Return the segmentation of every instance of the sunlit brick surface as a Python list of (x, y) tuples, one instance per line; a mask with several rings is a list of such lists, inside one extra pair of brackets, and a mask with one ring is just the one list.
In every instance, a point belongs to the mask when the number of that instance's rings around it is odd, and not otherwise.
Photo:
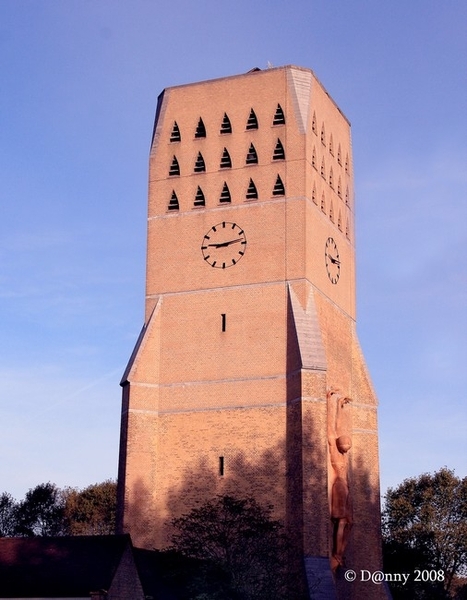
[[(160, 95), (150, 156), (145, 327), (125, 373), (119, 479), (119, 530), (131, 532), (135, 545), (162, 548), (170, 542), (170, 520), (207, 498), (226, 493), (254, 497), (262, 503), (274, 505), (275, 514), (284, 521), (301, 556), (329, 556), (332, 542), (329, 503), (326, 390), (335, 386), (352, 399), (351, 491), (356, 517), (346, 555), (349, 568), (375, 570), (381, 567), (376, 399), (358, 343), (355, 325), (355, 270), (353, 174), (349, 123), (310, 70), (294, 67), (284, 67), (167, 89)], [(382, 591), (340, 581), (337, 576), (338, 597), (377, 598)], [(251, 109), (257, 116), (258, 129), (246, 129)], [(233, 133), (220, 133), (225, 114), (229, 118)], [(251, 144), (256, 152), (258, 164), (246, 164)], [(279, 139), (286, 159), (273, 159)], [(195, 137), (200, 118), (205, 126), (206, 137)], [(286, 123), (273, 124), (279, 104)], [(226, 148), (233, 166), (220, 168)], [(230, 193), (230, 203), (220, 202), (225, 185)], [(252, 181), (259, 197), (246, 198)], [(206, 170), (196, 172), (200, 153)], [(176, 123), (181, 141), (171, 141)], [(325, 256), (327, 247), (336, 248), (331, 260)], [(172, 175), (175, 156), (181, 175)]]

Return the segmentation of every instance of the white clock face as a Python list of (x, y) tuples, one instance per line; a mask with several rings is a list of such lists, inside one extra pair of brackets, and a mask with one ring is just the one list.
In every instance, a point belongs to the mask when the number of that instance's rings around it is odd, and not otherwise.
[(327, 274), (332, 284), (337, 284), (340, 276), (340, 266), (341, 266), (339, 254), (337, 246), (333, 238), (329, 237), (326, 242), (325, 247), (325, 262)]
[(201, 249), (204, 259), (211, 267), (223, 269), (236, 265), (243, 256), (245, 252), (247, 243), (244, 231), (240, 226), (235, 223), (224, 221), (213, 226), (205, 235), (202, 242)]

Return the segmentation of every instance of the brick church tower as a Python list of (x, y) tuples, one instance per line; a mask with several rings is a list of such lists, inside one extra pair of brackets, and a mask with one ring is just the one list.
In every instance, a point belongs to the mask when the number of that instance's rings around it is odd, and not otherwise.
[(159, 97), (150, 156), (145, 324), (121, 382), (123, 397), (119, 476), (119, 530), (131, 533), (135, 546), (162, 547), (168, 545), (168, 520), (190, 510), (197, 501), (228, 493), (274, 505), (275, 516), (282, 519), (305, 561), (309, 580), (328, 580), (339, 598), (384, 598), (382, 588), (363, 582), (345, 583), (344, 568), (381, 570), (377, 402), (357, 339), (355, 319), (355, 250), (353, 178), (350, 124), (311, 71), (292, 65), (165, 89)]

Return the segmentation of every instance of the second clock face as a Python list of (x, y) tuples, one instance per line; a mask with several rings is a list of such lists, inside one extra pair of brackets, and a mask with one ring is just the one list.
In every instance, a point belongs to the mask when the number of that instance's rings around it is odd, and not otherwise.
[(224, 221), (213, 226), (205, 235), (202, 242), (201, 249), (204, 259), (211, 267), (224, 269), (236, 265), (245, 253), (247, 242), (243, 229), (236, 223)]
[(340, 259), (338, 249), (336, 243), (333, 238), (329, 237), (326, 242), (325, 247), (325, 262), (327, 274), (332, 284), (337, 284), (340, 276)]

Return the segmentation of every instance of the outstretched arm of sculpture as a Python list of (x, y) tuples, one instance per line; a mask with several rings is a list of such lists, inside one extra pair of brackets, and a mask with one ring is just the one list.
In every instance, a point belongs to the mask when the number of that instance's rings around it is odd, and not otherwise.
[[(349, 445), (349, 449), (351, 445), (350, 405), (351, 401), (349, 397), (339, 397), (337, 403), (336, 426), (336, 438), (339, 451), (342, 452), (340, 447), (341, 445), (340, 441)], [(346, 442), (343, 440), (346, 439)]]
[(333, 436), (338, 437), (344, 433), (349, 433), (349, 425), (347, 415), (348, 410), (346, 406), (351, 403), (351, 399), (340, 394), (339, 390), (332, 388), (327, 392), (328, 416), (328, 438)]
[(336, 388), (332, 388), (326, 393), (328, 411), (327, 426), (328, 439), (328, 443), (331, 444), (335, 442), (337, 435), (336, 430), (337, 404), (340, 398), (339, 392)]

